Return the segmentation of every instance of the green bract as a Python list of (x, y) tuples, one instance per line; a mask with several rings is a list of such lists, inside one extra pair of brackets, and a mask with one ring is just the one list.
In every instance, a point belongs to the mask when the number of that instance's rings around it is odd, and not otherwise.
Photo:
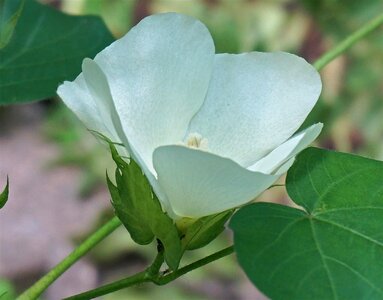
[(182, 245), (184, 250), (192, 250), (196, 249), (201, 248), (209, 243), (217, 237), (224, 229), (225, 224), (230, 217), (233, 213), (233, 211), (227, 211), (229, 212), (224, 212), (214, 215), (203, 217), (199, 219), (194, 221), (193, 223), (186, 227), (184, 232), (182, 232)]
[(161, 206), (157, 198), (152, 192), (149, 183), (139, 167), (132, 159), (129, 164), (123, 160), (118, 154), (114, 145), (110, 143), (110, 146), (113, 158), (116, 163), (117, 167), (115, 175), (117, 185), (116, 186), (107, 178), (108, 184), (116, 214), (129, 232), (133, 240), (139, 244), (149, 244), (155, 237), (159, 239), (164, 248), (164, 254), (167, 264), (173, 269), (177, 269), (182, 254), (181, 245), (177, 229), (172, 220), (167, 215), (162, 212)]
[(86, 59), (82, 66), (83, 72), (72, 82), (66, 82), (58, 88), (58, 94), (89, 128), (98, 131), (116, 142), (122, 142), (126, 147), (125, 151), (139, 164), (148, 179), (164, 210), (173, 218), (187, 217), (197, 218), (222, 212), (248, 203), (275, 182), (292, 164), (294, 156), (314, 140), (322, 129), (322, 124), (316, 124), (292, 137), (316, 103), (321, 90), (321, 82), (318, 72), (303, 59), (288, 53), (271, 53), (215, 54), (213, 41), (206, 27), (196, 19), (176, 13), (152, 15), (144, 19), (127, 34), (99, 53), (94, 60)]
[(0, 209), (5, 205), (8, 199), (9, 193), (9, 180), (7, 177), (7, 182), (5, 187), (3, 191), (0, 194)]

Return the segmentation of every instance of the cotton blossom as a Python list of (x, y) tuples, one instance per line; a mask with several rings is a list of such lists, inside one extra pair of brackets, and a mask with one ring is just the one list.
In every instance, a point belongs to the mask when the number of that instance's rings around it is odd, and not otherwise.
[(124, 36), (100, 52), (93, 60), (85, 59), (82, 65), (82, 73), (72, 82), (65, 82), (58, 88), (58, 93), (68, 107), (75, 112), (88, 128), (100, 132), (112, 140), (124, 143), (126, 151), (140, 166), (150, 182), (164, 209), (172, 218), (187, 217), (196, 218), (224, 211), (248, 203), (273, 184), (292, 164), (295, 156), (312, 142), (320, 133), (323, 124), (318, 123), (294, 135), (316, 103), (321, 90), (321, 81), (318, 72), (302, 58), (288, 53), (280, 52), (267, 53), (255, 52), (236, 54), (215, 54), (214, 43), (206, 27), (199, 21), (191, 17), (175, 13), (151, 15), (144, 19)]

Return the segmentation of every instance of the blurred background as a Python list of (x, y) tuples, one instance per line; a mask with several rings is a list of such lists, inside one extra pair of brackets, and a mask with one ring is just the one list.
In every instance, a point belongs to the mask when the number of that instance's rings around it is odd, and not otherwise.
[[(106, 149), (96, 141), (57, 98), (25, 105), (0, 107), (0, 181), (2, 186), (8, 173), (10, 180), (10, 200), (0, 212), (0, 289), (10, 289), (9, 300), (13, 299), (12, 293), (20, 292), (49, 270), (81, 240), (112, 214), (105, 182), (105, 169), (113, 170), (113, 164)], [(115, 37), (120, 37), (144, 17), (153, 13), (173, 11), (195, 16), (207, 25), (214, 39), (217, 52), (284, 51), (295, 53), (312, 62), (338, 42), (383, 10), (383, 2), (379, 0), (351, 1), (347, 0), (158, 0), (147, 1), (124, 0), (57, 0), (44, 2), (70, 14), (91, 14), (101, 16)], [(354, 153), (383, 161), (383, 32), (381, 27), (330, 64), (321, 72), (324, 88), (320, 99), (303, 126), (322, 121), (326, 126), (317, 143), (320, 147)], [(59, 299), (123, 277), (141, 270), (151, 261), (155, 253), (155, 245), (145, 247), (134, 245), (125, 229), (120, 228), (71, 269), (50, 288), (42, 299)], [(129, 289), (107, 296), (102, 299), (267, 299), (247, 281), (232, 256), (182, 277), (166, 287), (158, 287), (148, 284)], [(187, 253), (183, 263), (187, 263), (229, 245), (231, 237), (228, 230), (206, 248)], [(269, 189), (259, 200), (291, 204), (282, 187)]]

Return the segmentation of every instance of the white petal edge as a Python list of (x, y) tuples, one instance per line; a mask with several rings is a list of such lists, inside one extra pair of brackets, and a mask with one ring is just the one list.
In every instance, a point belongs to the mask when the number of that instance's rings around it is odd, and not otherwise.
[(153, 158), (154, 166), (157, 173), (160, 186), (166, 195), (171, 207), (175, 214), (181, 217), (197, 218), (217, 213), (246, 204), (256, 197), (276, 181), (280, 175), (269, 175), (258, 172), (252, 172), (242, 167), (233, 161), (210, 153), (185, 147), (183, 146), (173, 145), (159, 147), (154, 151)]
[(281, 165), (296, 155), (312, 143), (319, 135), (323, 127), (323, 123), (318, 123), (313, 125), (298, 133), (282, 144), (267, 155), (248, 168), (248, 170), (252, 171), (256, 171), (268, 174), (272, 174), (276, 172), (279, 174), (286, 172), (288, 168), (284, 171), (281, 169)]
[(105, 135), (111, 137), (112, 133), (106, 128), (104, 121), (101, 117), (98, 110), (97, 105), (93, 98), (90, 94), (87, 87), (83, 74), (81, 74), (72, 82), (66, 81), (58, 87), (57, 93), (63, 101), (67, 107), (73, 111), (77, 116), (85, 125), (88, 129), (92, 129)]
[(197, 132), (208, 140), (209, 148), (211, 152), (224, 157), (228, 157), (245, 167), (249, 167), (276, 147), (288, 139), (301, 125), (315, 104), (321, 92), (321, 81), (318, 72), (308, 63), (304, 59), (292, 54), (280, 52), (270, 53), (253, 52), (240, 54), (219, 54), (215, 56), (213, 72), (206, 99), (202, 107), (193, 118), (187, 133)]
[(275, 175), (281, 175), (287, 172), (290, 167), (292, 166), (295, 161), (295, 157), (293, 157), (291, 158), (283, 164), (280, 168), (276, 170)]
[(112, 44), (97, 55), (95, 60), (107, 76), (111, 89), (111, 93), (125, 133), (130, 143), (140, 155), (149, 170), (153, 173), (152, 156), (154, 149), (160, 145), (175, 144), (182, 141), (191, 119), (201, 106), (204, 100), (210, 79), (214, 56), (214, 45), (210, 34), (205, 26), (199, 21), (191, 17), (174, 13), (164, 13), (150, 16), (144, 19), (123, 37)]
[(123, 142), (125, 146), (129, 148), (126, 137), (122, 129), (121, 123), (115, 107), (113, 101), (111, 94), (109, 85), (106, 77), (104, 73), (101, 69), (96, 62), (88, 58), (84, 58), (82, 65), (82, 73), (90, 94), (96, 104), (98, 112), (105, 125), (112, 134), (111, 138), (113, 142)]

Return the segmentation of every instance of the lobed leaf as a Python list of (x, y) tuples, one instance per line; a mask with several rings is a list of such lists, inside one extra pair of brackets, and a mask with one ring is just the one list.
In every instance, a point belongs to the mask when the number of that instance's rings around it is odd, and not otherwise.
[(288, 193), (295, 203), (304, 207), (306, 211), (270, 203), (256, 203), (243, 208), (234, 215), (230, 224), (234, 232), (235, 249), (240, 264), (254, 284), (268, 296), (274, 299), (383, 299), (383, 293), (383, 181), (383, 166), (382, 162), (347, 154), (311, 148), (301, 153), (288, 173), (286, 184)]

